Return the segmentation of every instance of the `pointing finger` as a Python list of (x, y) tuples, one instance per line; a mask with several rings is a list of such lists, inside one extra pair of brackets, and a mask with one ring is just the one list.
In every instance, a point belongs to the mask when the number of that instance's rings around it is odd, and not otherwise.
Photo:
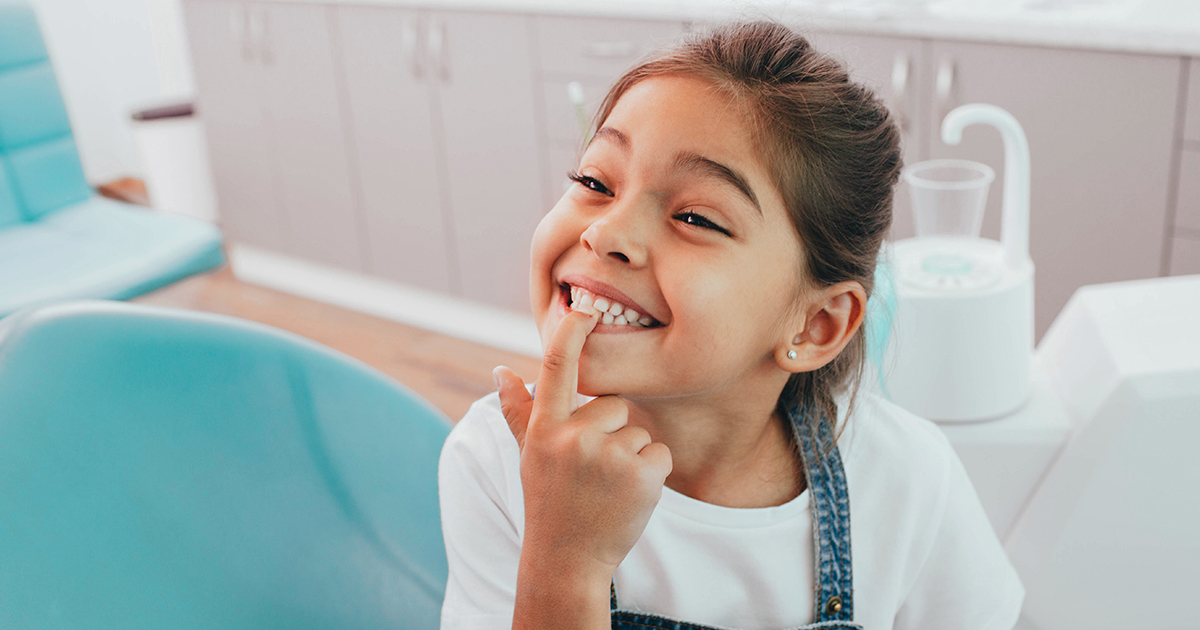
[(578, 372), (579, 358), (587, 337), (595, 327), (600, 318), (597, 314), (571, 311), (563, 317), (545, 349), (537, 386), (537, 395), (532, 406), (537, 415), (566, 419), (574, 411), (577, 400)]

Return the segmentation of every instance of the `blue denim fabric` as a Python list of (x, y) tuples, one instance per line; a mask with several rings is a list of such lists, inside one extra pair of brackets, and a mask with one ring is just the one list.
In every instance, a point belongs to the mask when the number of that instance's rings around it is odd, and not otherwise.
[[(800, 627), (795, 630), (862, 630), (862, 626), (853, 622), (853, 593), (849, 498), (844, 469), (831, 427), (822, 416), (802, 407), (790, 409), (788, 415), (805, 469), (814, 529), (814, 577), (816, 584), (814, 599), (814, 622)], [(619, 610), (615, 585), (611, 589), (611, 627), (615, 630), (663, 629), (668, 630), (716, 630), (711, 627), (639, 612)]]

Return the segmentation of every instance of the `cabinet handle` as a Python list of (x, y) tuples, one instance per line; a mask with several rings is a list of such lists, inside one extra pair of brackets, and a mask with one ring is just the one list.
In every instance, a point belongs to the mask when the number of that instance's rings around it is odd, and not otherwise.
[(907, 133), (909, 129), (909, 123), (906, 109), (907, 99), (907, 92), (910, 70), (910, 58), (904, 54), (897, 54), (894, 58), (891, 81), (892, 85), (892, 101), (898, 124), (902, 133)]
[(446, 29), (445, 22), (440, 19), (431, 20), (428, 36), (429, 57), (433, 66), (432, 73), (446, 82), (449, 78), (449, 66), (446, 56)]
[(249, 30), (247, 26), (250, 7), (243, 5), (233, 7), (230, 16), (230, 28), (232, 39), (240, 46), (242, 58), (247, 62), (252, 62), (254, 57), (254, 47), (249, 34)]
[(953, 104), (953, 96), (955, 88), (956, 68), (953, 59), (945, 58), (940, 63), (937, 71), (935, 88), (938, 111), (937, 126), (950, 110)]
[(590, 125), (587, 114), (586, 101), (584, 89), (581, 83), (577, 81), (572, 81), (567, 84), (567, 92), (568, 98), (575, 112), (580, 129), (580, 134), (583, 139), (582, 145), (585, 146), (591, 141)]
[(631, 41), (618, 41), (616, 42), (586, 42), (583, 46), (583, 55), (586, 57), (600, 59), (622, 59), (631, 57), (635, 55), (637, 51), (637, 47), (635, 43)]
[(423, 65), (419, 53), (418, 38), (419, 30), (418, 17), (405, 20), (402, 31), (401, 36), (402, 55), (409, 65), (411, 74), (415, 80), (420, 81), (423, 75)]
[(243, 56), (248, 60), (253, 60), (256, 52), (260, 61), (265, 64), (269, 64), (272, 60), (268, 39), (268, 15), (265, 7), (257, 6), (252, 6), (246, 8), (246, 28), (247, 34), (246, 43), (243, 50)]

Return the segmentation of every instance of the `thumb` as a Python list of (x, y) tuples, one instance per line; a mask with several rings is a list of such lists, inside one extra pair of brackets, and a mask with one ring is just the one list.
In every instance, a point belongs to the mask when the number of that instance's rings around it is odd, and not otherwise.
[(532, 408), (532, 398), (520, 376), (505, 366), (498, 366), (492, 371), (498, 390), (502, 411), (519, 446), (523, 449), (525, 435)]

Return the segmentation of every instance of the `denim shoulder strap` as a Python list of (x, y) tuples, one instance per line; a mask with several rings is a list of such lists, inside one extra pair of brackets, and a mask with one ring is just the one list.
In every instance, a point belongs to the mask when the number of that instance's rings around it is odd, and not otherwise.
[(814, 614), (816, 623), (853, 620), (853, 592), (850, 517), (850, 507), (845, 473), (830, 423), (825, 421), (824, 414), (799, 406), (789, 411), (789, 417), (805, 468), (814, 530)]

